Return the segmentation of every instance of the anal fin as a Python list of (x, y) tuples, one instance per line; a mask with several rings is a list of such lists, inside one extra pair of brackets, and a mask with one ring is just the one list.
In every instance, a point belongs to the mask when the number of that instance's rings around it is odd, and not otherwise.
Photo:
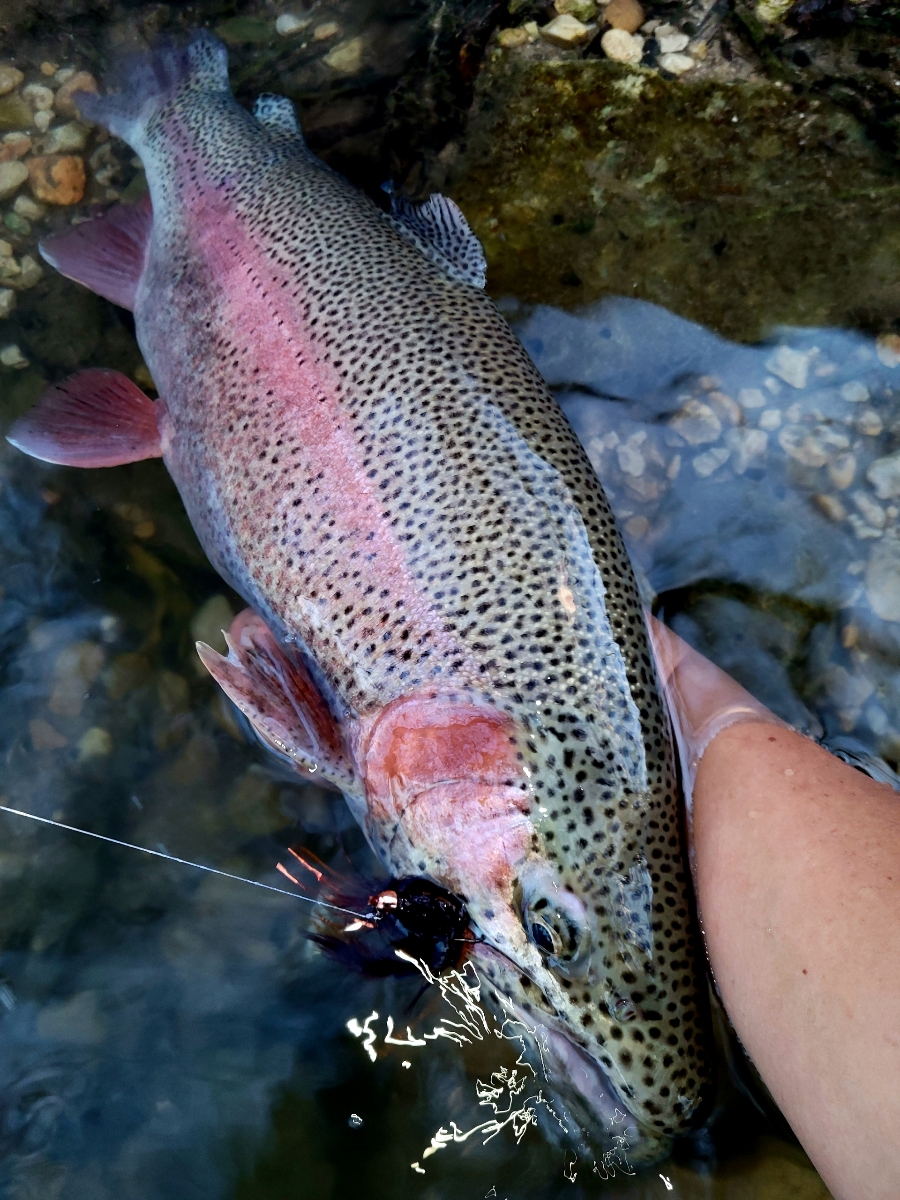
[(10, 443), (33, 457), (55, 464), (85, 467), (108, 467), (163, 456), (158, 421), (163, 405), (150, 399), (125, 375), (112, 370), (88, 369), (77, 373), (48, 389), (31, 410), (14, 423), (6, 438)]
[(248, 609), (235, 618), (226, 637), (229, 653), (223, 656), (204, 643), (198, 641), (197, 648), (201, 660), (225, 692), (250, 721), (261, 741), (282, 758), (291, 762), (301, 774), (329, 782), (345, 793), (359, 794), (360, 787), (351, 763), (344, 749), (336, 721), (303, 663), (280, 646), (262, 618)]
[(66, 277), (81, 283), (96, 293), (126, 309), (133, 310), (136, 290), (143, 270), (152, 227), (152, 210), (149, 196), (133, 204), (117, 204), (104, 215), (81, 223), (42, 241), (39, 248), (44, 259)]

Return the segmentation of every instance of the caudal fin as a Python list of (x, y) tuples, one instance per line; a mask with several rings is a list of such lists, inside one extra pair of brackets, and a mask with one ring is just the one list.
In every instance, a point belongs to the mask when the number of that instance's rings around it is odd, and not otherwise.
[(160, 40), (151, 52), (129, 56), (118, 64), (109, 81), (113, 88), (102, 96), (79, 91), (73, 96), (80, 112), (86, 119), (99, 124), (133, 144), (135, 134), (164, 103), (182, 90), (202, 92), (229, 91), (226, 47), (207, 30), (196, 30), (186, 45), (178, 45), (169, 40)]

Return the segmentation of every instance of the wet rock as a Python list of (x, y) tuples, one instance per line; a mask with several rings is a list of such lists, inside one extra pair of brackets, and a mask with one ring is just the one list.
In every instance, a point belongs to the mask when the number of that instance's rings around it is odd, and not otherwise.
[(780, 409), (772, 408), (764, 410), (760, 415), (758, 423), (760, 430), (773, 431), (779, 428), (782, 422)]
[(95, 1045), (103, 1041), (106, 1035), (106, 1024), (100, 1011), (97, 991), (82, 991), (66, 1001), (49, 1004), (38, 1013), (36, 1025), (38, 1036), (43, 1039), (54, 1040), (84, 1045)]
[(865, 436), (876, 437), (883, 431), (883, 423), (879, 415), (873, 409), (866, 409), (860, 413), (855, 422), (855, 427), (859, 433)]
[(23, 72), (12, 66), (8, 65), (0, 65), (0, 96), (3, 96), (17, 88), (23, 81), (25, 77)]
[(0, 200), (6, 199), (15, 193), (28, 177), (29, 173), (28, 168), (21, 162), (15, 161), (0, 163)]
[(34, 112), (51, 111), (54, 106), (54, 94), (51, 88), (41, 84), (33, 83), (24, 87), (21, 94), (31, 107)]
[(715, 441), (720, 435), (722, 431), (721, 421), (710, 406), (696, 399), (689, 399), (672, 419), (669, 425), (691, 445), (698, 445)]
[(57, 716), (79, 716), (88, 691), (101, 671), (105, 658), (104, 650), (94, 642), (82, 641), (68, 646), (60, 653), (55, 664), (53, 686), (48, 702), (48, 709)]
[[(191, 620), (190, 628), (193, 641), (203, 641), (221, 653), (226, 653), (224, 631), (228, 630), (234, 617), (232, 608), (224, 595), (218, 594), (213, 596), (198, 609)], [(204, 669), (198, 658), (198, 664)]]
[(876, 529), (884, 529), (886, 522), (886, 514), (884, 509), (865, 492), (857, 491), (852, 494), (851, 498), (857, 510), (869, 526)]
[(624, 527), (627, 534), (631, 537), (638, 539), (644, 537), (649, 530), (649, 520), (644, 515), (637, 515), (626, 520)]
[(19, 290), (27, 290), (36, 285), (43, 276), (43, 269), (32, 255), (23, 255), (19, 262), (19, 274), (9, 285)]
[(77, 153), (83, 151), (87, 144), (89, 133), (87, 127), (78, 122), (70, 122), (50, 130), (43, 142), (41, 148), (43, 154), (62, 154)]
[(616, 62), (633, 65), (639, 64), (643, 55), (644, 40), (640, 36), (630, 34), (623, 30), (615, 29), (610, 29), (603, 36), (601, 40), (601, 47), (608, 58)]
[(38, 156), (27, 161), (32, 193), (37, 200), (56, 205), (71, 205), (80, 202), (84, 195), (86, 178), (83, 159), (78, 156)]
[(96, 726), (88, 729), (78, 741), (78, 760), (82, 762), (94, 758), (107, 756), (113, 752), (113, 739), (109, 731), (101, 727)]
[(516, 49), (529, 43), (530, 39), (528, 31), (523, 27), (517, 27), (515, 28), (508, 28), (500, 31), (498, 35), (498, 41), (499, 45), (506, 49)]
[(310, 23), (310, 18), (305, 18), (289, 13), (284, 13), (277, 18), (275, 24), (276, 33), (284, 37), (289, 37), (294, 36), (300, 33), (308, 27)]
[(29, 196), (22, 194), (17, 197), (13, 205), (13, 211), (20, 216), (30, 221), (38, 221), (46, 214), (46, 207), (37, 203)]
[(13, 93), (0, 98), (0, 131), (18, 131), (29, 128), (33, 122), (33, 113), (31, 108), (23, 98), (17, 93)]
[(646, 468), (646, 461), (640, 447), (647, 434), (641, 432), (630, 437), (616, 448), (616, 454), (620, 468), (625, 474), (635, 477), (641, 476)]
[(29, 367), (29, 362), (22, 353), (20, 347), (16, 344), (10, 344), (0, 348), (0, 365), (10, 369), (23, 369)]
[(66, 80), (55, 94), (55, 108), (60, 116), (73, 118), (79, 115), (76, 101), (74, 97), (77, 92), (87, 92), (96, 94), (99, 90), (96, 80), (93, 75), (86, 71), (77, 71)]
[(691, 56), (680, 53), (669, 53), (660, 56), (658, 62), (658, 66), (663, 70), (668, 72), (673, 75), (679, 76), (694, 68), (697, 64)]
[(34, 113), (33, 124), (40, 133), (44, 133), (48, 130), (53, 118), (53, 114), (45, 109)]
[(546, 41), (555, 46), (562, 48), (569, 48), (585, 44), (591, 39), (592, 33), (591, 28), (570, 14), (565, 13), (556, 17), (546, 25), (540, 28), (540, 36)]
[(826, 465), (838, 452), (847, 450), (849, 446), (849, 439), (827, 427), (817, 427), (812, 433), (806, 433), (803, 428), (795, 425), (790, 425), (783, 428), (778, 435), (779, 446), (792, 458), (804, 466), (817, 468)]
[(856, 459), (853, 454), (847, 453), (838, 455), (828, 466), (828, 475), (833, 485), (840, 490), (844, 490), (850, 486), (855, 478), (856, 468)]
[(313, 31), (313, 41), (323, 41), (328, 40), (339, 35), (340, 31), (340, 26), (334, 21), (318, 24)]
[(849, 381), (840, 387), (840, 394), (842, 399), (849, 403), (864, 403), (868, 401), (870, 397), (869, 389), (860, 381)]
[(831, 664), (826, 668), (822, 681), (828, 696), (837, 709), (839, 719), (844, 729), (848, 731), (853, 728), (859, 719), (864, 705), (874, 690), (874, 685), (870, 679), (857, 675), (853, 675), (841, 664)]
[(0, 320), (4, 319), (10, 316), (16, 306), (16, 293), (12, 290), (8, 288), (0, 288)]
[(7, 229), (17, 237), (27, 237), (31, 232), (31, 225), (28, 220), (20, 216), (13, 211), (4, 213), (3, 222)]
[(364, 40), (360, 37), (354, 37), (335, 46), (323, 59), (326, 65), (337, 72), (350, 75), (356, 73), (362, 65), (364, 46)]
[(689, 43), (689, 36), (675, 29), (671, 26), (658, 26), (655, 32), (655, 38), (659, 47), (661, 55), (680, 52), (686, 49)]
[(768, 442), (768, 435), (761, 430), (744, 427), (738, 427), (727, 432), (725, 440), (731, 454), (733, 467), (736, 474), (742, 475), (755, 459), (764, 455), (766, 451)]
[(883, 365), (891, 369), (900, 365), (900, 335), (894, 334), (883, 334), (878, 337), (876, 344), (876, 353), (879, 360)]
[(31, 151), (32, 141), (28, 134), (21, 132), (12, 132), (4, 135), (0, 146), (0, 163), (23, 158)]
[(824, 493), (813, 495), (813, 500), (817, 507), (828, 519), (837, 523), (841, 522), (846, 519), (847, 513), (845, 508), (840, 499), (832, 495)]
[(586, 23), (592, 21), (597, 14), (598, 5), (591, 0), (555, 0), (554, 7), (557, 14), (570, 14), (580, 21)]
[(809, 355), (786, 346), (780, 346), (766, 364), (766, 368), (774, 375), (781, 379), (797, 390), (805, 388), (808, 376), (810, 361)]
[(866, 473), (867, 480), (872, 484), (879, 499), (892, 499), (900, 496), (900, 450), (891, 455), (880, 458), (871, 463)]
[(865, 571), (866, 596), (870, 607), (877, 616), (886, 621), (900, 622), (900, 543), (896, 534), (892, 533), (884, 538), (872, 549)]
[(739, 425), (743, 419), (743, 414), (741, 408), (735, 400), (727, 394), (717, 389), (708, 392), (708, 401), (722, 422), (732, 425)]
[(724, 447), (715, 447), (695, 457), (692, 461), (693, 469), (699, 477), (705, 478), (709, 476), (727, 461), (730, 451)]
[(34, 750), (38, 752), (48, 750), (61, 749), (68, 744), (67, 738), (48, 722), (42, 718), (34, 718), (29, 723), (29, 733)]
[(643, 23), (645, 18), (644, 10), (636, 0), (610, 0), (604, 10), (604, 20), (614, 29), (623, 30), (631, 34), (637, 32)]
[(752, 409), (763, 408), (767, 402), (765, 396), (759, 389), (753, 388), (742, 388), (738, 394), (738, 401), (743, 409)]

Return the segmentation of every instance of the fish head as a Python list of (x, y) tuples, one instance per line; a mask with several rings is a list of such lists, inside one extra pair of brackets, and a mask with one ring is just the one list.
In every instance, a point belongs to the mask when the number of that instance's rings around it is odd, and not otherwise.
[(427, 876), (465, 900), (476, 943), (473, 952), (489, 1003), (539, 1048), (547, 1084), (596, 1140), (626, 1114), (632, 1138), (654, 1146), (692, 1128), (709, 1082), (705, 979), (689, 906), (689, 881), (679, 831), (653, 797), (653, 779), (641, 795), (613, 786), (593, 814), (586, 802), (577, 810), (557, 799), (547, 781), (578, 791), (579, 756), (541, 756), (531, 733), (514, 716), (465, 697), (431, 694), (390, 704), (369, 727), (362, 752), (367, 796), (364, 821), (374, 847), (392, 872)]

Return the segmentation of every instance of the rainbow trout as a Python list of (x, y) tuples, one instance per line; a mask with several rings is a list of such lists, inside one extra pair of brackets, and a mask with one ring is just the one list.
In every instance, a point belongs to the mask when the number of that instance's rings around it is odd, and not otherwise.
[(161, 396), (155, 403), (115, 371), (85, 371), (54, 387), (11, 431), (12, 444), (49, 462), (98, 467), (162, 455), (210, 561), (253, 608), (232, 626), (227, 658), (200, 644), (204, 664), (277, 754), (339, 786), (390, 875), (428, 878), (465, 900), (476, 941), (474, 952), (488, 1002), (532, 1028), (554, 1088), (580, 1120), (602, 1128), (617, 1108), (628, 1111), (631, 1131), (658, 1145), (692, 1127), (710, 1078), (706, 975), (693, 919), (670, 737), (634, 578), (611, 511), (585, 453), (525, 351), (485, 293), (482, 249), (455, 205), (438, 195), (420, 207), (396, 199), (387, 214), (307, 150), (289, 101), (264, 95), (250, 114), (230, 94), (225, 49), (202, 32), (184, 50), (166, 46), (130, 65), (123, 91), (79, 98), (82, 113), (128, 141), (146, 166), (149, 202), (112, 211), (49, 240), (42, 252), (63, 273), (133, 311), (137, 337)]

